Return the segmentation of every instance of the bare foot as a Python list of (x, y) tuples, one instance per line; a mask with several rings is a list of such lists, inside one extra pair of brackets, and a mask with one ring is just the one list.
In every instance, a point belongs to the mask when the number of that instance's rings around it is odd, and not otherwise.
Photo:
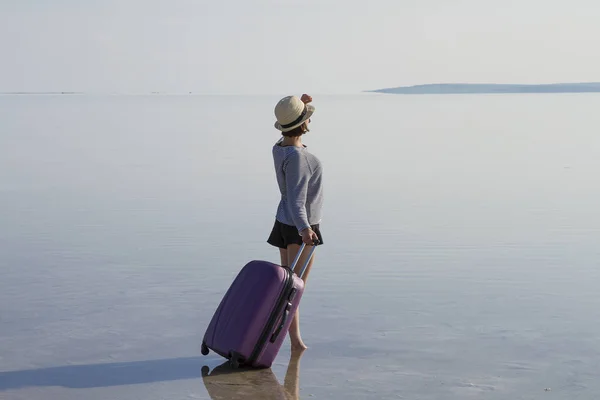
[(294, 339), (296, 340), (291, 340), (291, 350), (294, 352), (299, 351), (303, 351), (307, 349), (308, 347), (303, 343), (302, 339)]
[(292, 346), (290, 355), (291, 359), (297, 359), (302, 356), (302, 354), (306, 351), (307, 347), (305, 346), (303, 347), (296, 348)]

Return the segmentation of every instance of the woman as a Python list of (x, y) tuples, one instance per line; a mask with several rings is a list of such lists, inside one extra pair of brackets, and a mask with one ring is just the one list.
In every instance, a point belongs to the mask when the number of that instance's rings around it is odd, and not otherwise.
[[(324, 244), (319, 227), (321, 220), (323, 199), (322, 178), (322, 165), (318, 158), (309, 152), (300, 138), (309, 131), (308, 125), (315, 108), (311, 105), (312, 97), (305, 94), (300, 98), (293, 96), (287, 96), (279, 101), (274, 110), (276, 118), (275, 128), (281, 131), (282, 137), (272, 148), (276, 176), (281, 196), (276, 214), (275, 223), (267, 242), (280, 249), (281, 266), (290, 266), (295, 258), (303, 242), (308, 246)], [(303, 350), (307, 348), (301, 338), (299, 324), (299, 312), (297, 311), (293, 319), (289, 330), (292, 350)], [(295, 271), (298, 274), (306, 259), (308, 252), (304, 252), (297, 263)], [(314, 258), (309, 263), (302, 278), (305, 283), (310, 272)]]

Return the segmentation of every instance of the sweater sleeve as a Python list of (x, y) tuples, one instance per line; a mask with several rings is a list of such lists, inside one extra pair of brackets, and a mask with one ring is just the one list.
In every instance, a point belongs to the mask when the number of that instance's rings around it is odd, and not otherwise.
[(285, 164), (285, 169), (287, 200), (288, 209), (295, 225), (299, 231), (310, 227), (306, 210), (306, 203), (309, 180), (312, 174), (310, 166), (305, 155), (295, 152), (290, 154)]

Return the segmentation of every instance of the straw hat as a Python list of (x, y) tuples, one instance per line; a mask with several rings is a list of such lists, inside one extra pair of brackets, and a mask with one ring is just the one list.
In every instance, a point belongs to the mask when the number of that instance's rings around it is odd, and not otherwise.
[(311, 117), (315, 109), (311, 104), (304, 104), (300, 98), (296, 96), (287, 96), (280, 100), (275, 107), (274, 112), (277, 120), (274, 124), (275, 128), (283, 132), (287, 132), (300, 126)]

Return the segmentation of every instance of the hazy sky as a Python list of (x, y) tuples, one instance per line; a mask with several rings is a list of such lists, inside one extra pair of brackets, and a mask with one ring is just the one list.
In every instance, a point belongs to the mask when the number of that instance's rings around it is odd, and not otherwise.
[(0, 91), (43, 91), (144, 92), (155, 91), (178, 92), (273, 94), (307, 92), (316, 94), (356, 92), (367, 89), (436, 82), (473, 82), (532, 83), (564, 81), (600, 81), (600, 0), (368, 0), (364, 1), (348, 0), (231, 0), (0, 0)]

